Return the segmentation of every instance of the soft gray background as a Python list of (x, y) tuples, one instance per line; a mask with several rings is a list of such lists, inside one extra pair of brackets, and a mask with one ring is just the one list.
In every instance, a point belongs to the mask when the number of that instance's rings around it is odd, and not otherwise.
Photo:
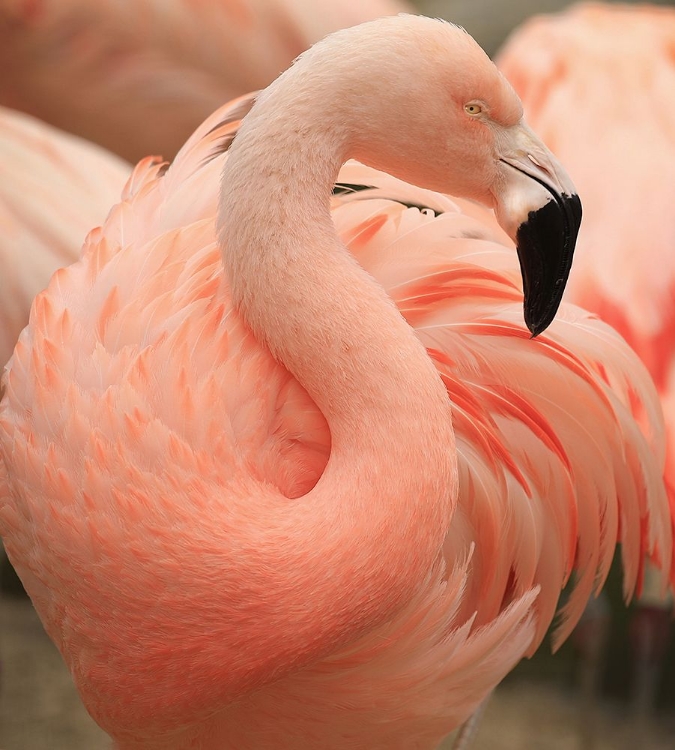
[[(445, 18), (465, 27), (489, 54), (493, 54), (510, 31), (532, 14), (555, 12), (575, 3), (558, 0), (410, 0), (423, 14), (431, 16)], [(641, 3), (656, 5), (675, 5), (671, 0), (656, 0), (651, 3)]]

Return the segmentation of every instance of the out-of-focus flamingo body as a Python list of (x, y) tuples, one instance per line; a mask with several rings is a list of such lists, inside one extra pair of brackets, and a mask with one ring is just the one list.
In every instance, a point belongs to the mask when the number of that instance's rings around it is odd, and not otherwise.
[(675, 196), (675, 55), (675, 12), (668, 8), (591, 3), (578, 5), (562, 14), (532, 18), (510, 38), (498, 57), (498, 65), (512, 82), (523, 102), (526, 115), (546, 143), (567, 165), (584, 197), (584, 221), (579, 237), (579, 250), (568, 288), (568, 300), (594, 312), (620, 332), (645, 363), (658, 387), (665, 415), (668, 438), (666, 478), (675, 502), (675, 251), (675, 218), (672, 207)]
[(333, 31), (408, 9), (405, 0), (212, 0), (203, 3), (190, 0), (17, 0), (0, 0), (0, 104), (24, 111), (102, 145), (132, 161), (156, 153), (170, 160), (196, 126), (225, 101), (269, 85), (305, 48)]
[[(81, 262), (60, 271), (34, 304), (32, 321), (14, 351), (0, 413), (0, 530), (46, 628), (65, 656), (89, 711), (124, 750), (254, 748), (345, 750), (431, 748), (471, 713), (520, 657), (536, 649), (554, 616), (560, 591), (574, 573), (576, 586), (564, 610), (559, 637), (565, 636), (608, 571), (617, 541), (622, 541), (626, 595), (632, 594), (645, 556), (670, 559), (671, 537), (661, 472), (664, 448), (658, 400), (645, 369), (616, 333), (575, 307), (564, 307), (557, 322), (534, 342), (522, 323), (522, 290), (512, 246), (481, 209), (408, 184), (352, 161), (341, 169), (330, 207), (336, 232), (353, 257), (332, 239), (327, 195), (313, 185), (320, 178), (330, 187), (343, 160), (334, 117), (368, 158), (398, 169), (495, 203), (507, 224), (503, 184), (524, 179), (493, 158), (487, 128), (498, 128), (502, 145), (526, 134), (512, 90), (462, 32), (439, 22), (407, 17), (337, 35), (310, 53), (253, 104), (246, 97), (216, 112), (190, 138), (171, 166), (143, 160), (103, 227), (89, 233)], [(350, 58), (336, 57), (341, 44), (358, 50), (381, 86), (362, 98), (363, 77)], [(447, 86), (487, 101), (484, 112), (444, 98)], [(339, 93), (319, 103), (327, 78)], [(237, 210), (252, 211), (258, 221), (236, 221)], [(528, 214), (528, 198), (507, 204)], [(328, 150), (315, 165), (317, 141)], [(350, 286), (333, 283), (349, 273)], [(323, 164), (334, 157), (335, 174)]]
[(100, 148), (57, 130), (23, 114), (0, 108), (0, 365), (8, 360), (21, 330), (27, 323), (31, 303), (36, 294), (44, 288), (54, 270), (77, 260), (86, 232), (103, 222), (112, 203), (116, 201), (131, 172), (131, 167)]

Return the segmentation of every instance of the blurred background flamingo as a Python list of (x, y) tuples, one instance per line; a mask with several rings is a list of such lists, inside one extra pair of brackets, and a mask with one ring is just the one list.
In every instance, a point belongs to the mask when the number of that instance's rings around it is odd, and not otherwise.
[(204, 2), (179, 0), (0, 0), (0, 104), (30, 113), (54, 125), (98, 143), (132, 161), (154, 153), (170, 160), (193, 130), (219, 106), (230, 99), (267, 86), (304, 50), (329, 32), (379, 17), (411, 9), (403, 0), (211, 0)]
[(131, 172), (131, 166), (95, 145), (51, 127), (31, 117), (0, 107), (0, 269), (0, 361), (3, 365), (9, 358), (22, 328), (27, 324), (30, 305), (35, 295), (45, 286), (56, 269), (71, 263), (77, 258), (87, 232), (104, 220), (111, 206), (118, 198)]

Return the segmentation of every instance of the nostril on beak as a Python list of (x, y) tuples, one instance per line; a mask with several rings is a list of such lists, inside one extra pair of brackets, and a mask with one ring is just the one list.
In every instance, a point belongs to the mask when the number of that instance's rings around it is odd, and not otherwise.
[(543, 164), (532, 154), (528, 152), (527, 156), (530, 161), (537, 167), (543, 171), (550, 176), (553, 176), (549, 168)]

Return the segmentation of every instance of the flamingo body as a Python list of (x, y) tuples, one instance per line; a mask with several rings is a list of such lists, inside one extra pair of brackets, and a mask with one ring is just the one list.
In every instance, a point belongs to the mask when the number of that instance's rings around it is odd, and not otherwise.
[[(249, 306), (267, 302), (223, 271), (223, 233), (273, 229), (220, 223), (220, 247), (216, 225), (219, 180), (233, 160), (253, 157), (246, 140), (277, 119), (250, 112), (252, 101), (245, 97), (217, 111), (192, 136), (169, 167), (149, 158), (139, 164), (103, 226), (89, 233), (80, 262), (58, 272), (34, 304), (31, 326), (21, 336), (5, 379), (0, 425), (4, 476), (0, 485), (0, 530), (48, 632), (62, 651), (89, 711), (123, 750), (203, 748), (431, 748), (467, 717), (520, 658), (537, 648), (554, 615), (561, 590), (573, 575), (576, 586), (563, 614), (559, 639), (571, 630), (592, 591), (601, 586), (620, 540), (629, 597), (645, 557), (670, 560), (671, 536), (661, 471), (664, 449), (659, 402), (645, 369), (617, 333), (576, 307), (564, 306), (559, 321), (533, 342), (522, 322), (522, 292), (513, 247), (485, 209), (410, 185), (352, 160), (341, 169), (330, 207), (336, 233), (351, 254), (341, 262), (364, 289), (391, 297), (407, 325), (387, 301), (377, 314), (414, 337), (394, 339), (391, 361), (359, 336), (372, 314), (353, 287), (327, 295), (340, 310), (354, 306), (361, 314), (349, 344), (312, 320), (297, 335), (290, 323), (326, 291), (301, 285), (296, 277), (316, 271), (301, 262), (274, 270), (301, 299), (275, 311), (269, 328), (289, 329), (279, 361)], [(384, 414), (385, 424), (359, 424), (358, 417), (382, 408), (357, 378), (350, 403), (326, 384), (342, 381), (357, 348), (365, 351), (364, 379), (384, 380), (430, 364), (430, 402)], [(429, 33), (462, 51), (481, 73), (488, 64), (456, 29), (427, 19), (400, 19), (358, 33), (397, 40), (418, 55), (428, 55)], [(354, 489), (353, 507), (324, 508), (322, 492), (346, 452), (344, 482)], [(383, 505), (370, 489), (398, 471), (413, 497)], [(411, 436), (429, 441), (440, 483), (417, 471), (417, 449)], [(291, 193), (297, 166), (276, 143), (287, 172), (275, 169)], [(307, 206), (296, 204), (288, 233), (306, 220)], [(418, 386), (417, 374), (400, 393), (384, 389), (383, 398), (402, 398)], [(397, 457), (385, 472), (384, 438)], [(355, 420), (339, 424), (334, 413), (351, 410)], [(412, 514), (417, 489), (430, 497)], [(512, 101), (503, 79), (495, 77), (496, 90)], [(254, 204), (276, 218), (279, 205)], [(290, 371), (307, 372), (304, 387)], [(305, 539), (309, 516), (317, 531)], [(301, 68), (283, 81), (301, 80)]]

